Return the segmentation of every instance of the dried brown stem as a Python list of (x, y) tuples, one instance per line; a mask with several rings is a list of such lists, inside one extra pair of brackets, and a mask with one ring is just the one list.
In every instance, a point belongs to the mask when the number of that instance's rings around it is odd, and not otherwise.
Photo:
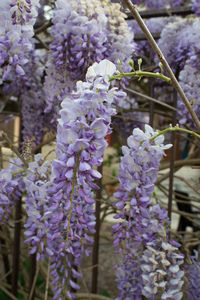
[[(189, 166), (200, 164), (200, 158), (195, 158), (197, 159), (187, 159), (177, 160), (174, 162), (174, 166), (176, 167)], [(168, 163), (161, 163), (160, 168), (160, 170), (162, 170), (166, 169), (170, 167), (170, 163), (166, 162)]]
[(32, 151), (33, 154), (37, 153), (38, 151), (39, 150), (44, 146), (54, 141), (56, 137), (55, 135), (49, 138), (45, 141), (35, 147)]
[(35, 34), (39, 34), (43, 32), (47, 29), (52, 26), (52, 21), (50, 20), (47, 22), (46, 22), (38, 28), (36, 29), (35, 30)]
[(176, 178), (181, 180), (182, 181), (187, 185), (198, 194), (200, 194), (200, 188), (199, 190), (194, 186), (189, 183), (188, 180), (187, 180), (184, 178), (180, 176), (176, 175), (175, 176)]

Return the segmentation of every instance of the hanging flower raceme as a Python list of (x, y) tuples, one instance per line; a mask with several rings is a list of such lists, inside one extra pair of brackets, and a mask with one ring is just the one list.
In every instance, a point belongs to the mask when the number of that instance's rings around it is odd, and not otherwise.
[(107, 1), (101, 1), (101, 4), (108, 19), (106, 28), (107, 30), (106, 57), (115, 64), (116, 64), (120, 61), (123, 71), (126, 72), (132, 71), (130, 66), (129, 63), (135, 51), (136, 45), (133, 39), (134, 35), (132, 31), (130, 31), (127, 23), (125, 19), (127, 16), (121, 11), (121, 7), (119, 3), (107, 3)]
[(200, 16), (200, 1), (198, 0), (192, 0), (192, 9), (194, 13), (198, 16)]
[(53, 40), (50, 46), (50, 54), (47, 71), (47, 75), (45, 83), (47, 94), (47, 101), (49, 105), (48, 109), (52, 108), (52, 102), (54, 107), (60, 103), (66, 95), (74, 89), (77, 80), (83, 80), (85, 76), (88, 67), (92, 65), (95, 62), (100, 62), (105, 56), (104, 54), (106, 50), (104, 45), (106, 40), (105, 28), (107, 20), (103, 10), (100, 5), (100, 2), (86, 1), (65, 1), (57, 0), (52, 21), (53, 21), (53, 25), (51, 29), (51, 35)]
[(144, 5), (150, 9), (160, 9), (165, 7), (170, 8), (168, 7), (173, 7), (180, 6), (185, 4), (185, 0), (133, 0), (131, 1), (135, 3), (133, 4)]
[(41, 62), (45, 60), (45, 56), (41, 55), (39, 53), (31, 52), (28, 64), (26, 65), (25, 70), (27, 76), (27, 80), (25, 82), (21, 81), (18, 86), (22, 87), (19, 89), (20, 93), (22, 120), (23, 127), (22, 131), (23, 139), (27, 138), (31, 139), (34, 145), (38, 145), (41, 143), (46, 132), (56, 131), (55, 125), (51, 124), (52, 114), (50, 113), (44, 112), (46, 105), (44, 88), (42, 84), (42, 77), (44, 73), (44, 68)]
[[(182, 87), (187, 97), (192, 105), (194, 110), (198, 117), (200, 117), (200, 108), (199, 97), (200, 79), (199, 70), (193, 66), (191, 65), (190, 60), (188, 60), (185, 65), (184, 69), (180, 72), (179, 80)], [(187, 125), (191, 127), (195, 127), (194, 123), (184, 104), (182, 100), (179, 96), (178, 99), (178, 105), (177, 103), (178, 111), (178, 117), (180, 120), (180, 124)]]
[[(2, 0), (0, 4), (0, 67), (3, 70), (2, 75), (2, 80), (12, 81), (16, 76), (21, 77), (25, 75), (24, 67), (28, 62), (29, 55), (31, 50), (33, 49), (32, 38), (34, 34), (33, 28), (36, 18), (37, 14), (38, 0), (36, 0), (31, 4), (31, 0), (13, 1), (6, 1)], [(30, 17), (31, 18), (27, 18), (26, 13), (28, 13), (24, 7), (31, 6)]]
[(65, 96), (74, 89), (76, 80), (84, 80), (87, 68), (95, 62), (100, 62), (102, 59), (107, 58), (116, 65), (119, 59), (125, 72), (132, 70), (128, 63), (131, 58), (134, 51), (133, 35), (130, 31), (125, 20), (125, 15), (120, 10), (119, 4), (106, 3), (99, 1), (84, 0), (74, 1), (65, 1), (58, 0), (54, 11), (53, 22), (51, 33), (53, 40), (50, 46), (50, 53), (45, 84), (47, 95), (47, 102), (48, 104), (47, 111), (59, 109), (59, 105)]
[[(192, 60), (194, 68), (198, 63), (198, 56), (200, 52), (199, 34), (199, 29), (200, 23), (199, 18), (194, 18), (190, 19), (178, 19), (173, 22), (166, 25), (162, 32), (158, 43), (163, 53), (168, 59), (170, 65), (171, 65), (175, 72), (179, 72), (184, 68), (186, 59), (187, 61), (189, 58), (192, 64)], [(159, 60), (155, 57), (156, 63)]]
[(39, 0), (10, 0), (10, 11), (12, 19), (12, 21), (14, 25), (18, 24), (23, 25), (31, 24), (34, 25), (37, 15), (38, 14), (37, 9), (39, 6)]
[(185, 288), (188, 299), (192, 299), (196, 300), (200, 299), (200, 264), (197, 251), (195, 251), (194, 255), (190, 257), (191, 263), (188, 265), (186, 265), (184, 266), (185, 270)]
[(0, 224), (5, 223), (8, 219), (10, 212), (11, 214), (11, 209), (22, 196), (23, 191), (24, 193), (23, 172), (23, 165), (20, 159), (15, 159), (17, 160), (10, 160), (10, 162), (8, 166), (0, 171)]
[[(119, 292), (120, 290), (120, 296), (116, 299), (142, 299), (142, 295), (150, 299), (155, 299), (155, 297), (162, 294), (162, 299), (180, 299), (183, 273), (178, 266), (183, 264), (183, 256), (179, 254), (176, 243), (168, 240), (167, 234), (167, 230), (169, 223), (166, 211), (157, 204), (153, 203), (150, 197), (154, 191), (154, 183), (157, 177), (160, 161), (164, 154), (164, 150), (169, 148), (172, 145), (163, 145), (164, 138), (162, 135), (152, 139), (159, 132), (154, 132), (150, 126), (145, 125), (145, 132), (137, 128), (133, 130), (133, 134), (128, 138), (127, 142), (128, 146), (122, 147), (123, 155), (121, 159), (119, 177), (120, 187), (114, 196), (120, 200), (114, 204), (120, 211), (114, 218), (123, 220), (113, 226), (115, 238), (114, 239), (114, 246), (118, 247), (122, 257), (116, 272)], [(173, 268), (177, 263), (177, 278), (173, 277), (174, 281), (167, 280), (173, 272)], [(153, 265), (157, 254), (157, 265)]]
[(47, 190), (52, 184), (52, 167), (50, 162), (44, 160), (42, 154), (38, 154), (34, 156), (34, 161), (30, 163), (28, 168), (24, 179), (26, 190), (25, 204), (25, 208), (27, 213), (27, 220), (24, 226), (26, 229), (25, 234), (28, 238), (24, 241), (30, 245), (30, 254), (37, 253), (37, 260), (41, 257), (44, 261), (45, 255), (51, 250), (49, 250), (45, 241), (49, 231), (48, 214), (49, 208), (51, 204), (47, 195)]
[[(32, 47), (28, 40), (24, 39), (21, 38), (21, 31), (19, 27), (9, 26), (4, 25), (6, 24), (2, 24), (2, 26), (0, 26), (0, 69), (1, 67), (3, 71), (2, 74), (2, 80), (11, 80), (12, 82), (12, 77), (15, 77), (16, 75), (20, 76), (24, 76), (25, 74), (24, 69), (24, 65), (28, 62), (27, 55), (26, 55)], [(0, 18), (2, 17), (0, 11)]]
[[(76, 271), (75, 267), (80, 265), (83, 253), (89, 254), (88, 247), (91, 246), (93, 240), (87, 233), (94, 233), (95, 219), (93, 206), (94, 202), (92, 190), (98, 188), (94, 181), (100, 178), (101, 174), (93, 167), (101, 165), (103, 158), (103, 154), (107, 144), (105, 137), (110, 131), (111, 116), (115, 114), (115, 109), (112, 108), (112, 104), (117, 97), (126, 97), (125, 93), (118, 92), (116, 88), (109, 89), (110, 85), (109, 78), (116, 70), (116, 66), (107, 60), (103, 60), (98, 64), (96, 63), (88, 69), (86, 76), (86, 82), (77, 81), (77, 91), (65, 98), (61, 104), (60, 117), (58, 121), (57, 142), (56, 148), (57, 160), (53, 160), (54, 185), (48, 189), (48, 195), (52, 204), (49, 213), (49, 227), (50, 233), (47, 240), (49, 249), (51, 249), (50, 258), (52, 269), (51, 274), (54, 279), (52, 283), (53, 289), (55, 293), (54, 299), (59, 299), (64, 287), (68, 281), (72, 289), (79, 289), (78, 285), (72, 280), (66, 281), (68, 277), (75, 278), (81, 275)], [(70, 288), (68, 285), (67, 292), (68, 297), (73, 297), (70, 293)]]

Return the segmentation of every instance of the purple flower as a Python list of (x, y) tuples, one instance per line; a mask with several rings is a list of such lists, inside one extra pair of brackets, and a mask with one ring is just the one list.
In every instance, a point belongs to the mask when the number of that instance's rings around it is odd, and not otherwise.
[(52, 186), (52, 182), (51, 178), (52, 170), (51, 163), (47, 161), (45, 163), (42, 154), (36, 154), (33, 162), (29, 163), (29, 168), (27, 169), (26, 176), (24, 179), (26, 189), (25, 206), (26, 211), (28, 216), (27, 221), (24, 226), (26, 229), (24, 233), (28, 238), (24, 241), (29, 244), (31, 248), (30, 253), (32, 254), (37, 252), (37, 259), (41, 258), (44, 260), (46, 253), (50, 255), (51, 251), (48, 246), (45, 242), (46, 237), (49, 233), (49, 213), (51, 204), (47, 194), (47, 189)]
[(200, 298), (200, 263), (198, 257), (198, 253), (199, 252), (195, 251), (194, 255), (190, 257), (190, 259), (191, 263), (187, 265), (185, 263), (184, 269), (185, 267), (185, 288), (188, 299), (192, 299), (197, 300)]
[(174, 266), (183, 264), (183, 256), (179, 254), (178, 248), (171, 245), (171, 241), (168, 241), (167, 230), (169, 223), (166, 211), (152, 201), (151, 196), (154, 190), (154, 183), (156, 180), (159, 168), (159, 164), (164, 154), (164, 150), (172, 146), (170, 145), (164, 145), (164, 136), (159, 136), (151, 141), (151, 138), (157, 134), (149, 125), (145, 125), (145, 131), (135, 128), (132, 134), (127, 140), (127, 146), (122, 146), (123, 157), (121, 158), (119, 178), (120, 186), (118, 190), (114, 195), (118, 200), (114, 205), (119, 209), (119, 213), (114, 218), (122, 220), (113, 226), (114, 240), (114, 246), (118, 248), (121, 258), (118, 265), (116, 274), (118, 287), (120, 294), (117, 299), (142, 299), (142, 295), (152, 300), (159, 295), (162, 288), (162, 299), (181, 299), (182, 295), (181, 288), (183, 283), (182, 279), (184, 272), (178, 267), (177, 274), (174, 276)]
[[(48, 104), (47, 111), (53, 110), (56, 118), (58, 111), (58, 106), (61, 102), (75, 87), (76, 81), (84, 79), (89, 66), (96, 62), (97, 63), (106, 58), (115, 64), (120, 60), (123, 68), (127, 71), (131, 69), (128, 63), (134, 51), (133, 35), (129, 30), (128, 26), (125, 20), (125, 16), (120, 10), (120, 5), (112, 2), (109, 6), (100, 1), (64, 1), (58, 0), (54, 10), (53, 21), (53, 25), (51, 29), (51, 35), (53, 40), (50, 46), (50, 54), (45, 82), (46, 95)], [(96, 75), (89, 72), (88, 70), (86, 79), (89, 83), (91, 77)], [(96, 87), (100, 90), (105, 86), (101, 83)], [(99, 75), (103, 76), (102, 72), (97, 71)]]
[(39, 6), (39, 0), (27, 0), (19, 1), (15, 0), (10, 3), (10, 12), (12, 20), (12, 22), (15, 26), (16, 24), (25, 25), (30, 24), (34, 25), (38, 13), (37, 10)]
[(10, 160), (10, 162), (8, 166), (0, 171), (0, 224), (5, 223), (8, 219), (10, 212), (11, 214), (11, 209), (22, 196), (22, 194), (24, 191), (23, 172), (22, 172), (24, 168), (22, 163), (20, 159), (16, 159), (14, 160)]
[(109, 78), (116, 70), (114, 64), (107, 60), (103, 60), (99, 64), (95, 63), (89, 68), (86, 77), (86, 82), (81, 81), (77, 82), (77, 89), (64, 99), (61, 104), (60, 117), (58, 121), (57, 142), (56, 149), (57, 159), (53, 161), (53, 172), (54, 176), (53, 185), (47, 190), (49, 201), (51, 205), (48, 216), (49, 232), (47, 239), (48, 248), (54, 253), (50, 257), (51, 264), (55, 266), (51, 273), (54, 279), (52, 283), (54, 294), (54, 299), (63, 293), (60, 289), (58, 283), (62, 278), (62, 287), (65, 283), (69, 292), (70, 287), (77, 289), (80, 288), (72, 281), (68, 281), (70, 271), (75, 266), (79, 267), (84, 251), (87, 256), (90, 252), (89, 248), (92, 244), (93, 240), (87, 233), (94, 233), (95, 220), (94, 211), (94, 200), (92, 189), (96, 189), (97, 186), (94, 181), (100, 179), (101, 175), (94, 167), (101, 165), (105, 149), (107, 145), (105, 137), (111, 130), (110, 126), (111, 118), (115, 113), (115, 109), (111, 107), (119, 92), (116, 88), (110, 88)]
[(198, 0), (192, 0), (192, 8), (194, 13), (198, 16), (200, 15), (200, 1)]

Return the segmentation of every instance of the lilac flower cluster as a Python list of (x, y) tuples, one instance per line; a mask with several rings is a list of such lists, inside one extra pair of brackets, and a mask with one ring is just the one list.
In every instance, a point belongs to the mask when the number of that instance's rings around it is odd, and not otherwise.
[[(161, 33), (161, 37), (158, 44), (166, 57), (168, 58), (168, 62), (176, 73), (179, 79), (180, 83), (190, 102), (193, 103), (193, 107), (198, 116), (200, 116), (199, 105), (199, 69), (200, 65), (199, 61), (200, 57), (200, 35), (199, 30), (200, 22), (198, 18), (193, 18), (191, 19), (180, 20), (171, 23), (167, 25)], [(180, 124), (186, 124), (190, 126), (195, 127), (188, 112), (180, 97), (178, 99), (178, 116), (180, 120)], [(158, 59), (156, 59), (156, 63), (158, 63)]]
[[(92, 1), (65, 1), (57, 0), (52, 22), (53, 20), (53, 25), (51, 29), (51, 35), (53, 40), (50, 46), (51, 51), (48, 64), (47, 72), (47, 76), (45, 80), (47, 95), (48, 110), (60, 103), (66, 95), (74, 89), (76, 80), (83, 80), (85, 76), (87, 68), (94, 62), (98, 62), (105, 57), (104, 53), (106, 49), (104, 46), (105, 39), (106, 39), (104, 30), (106, 19), (100, 5), (96, 8)], [(94, 11), (102, 18), (94, 17)], [(93, 9), (88, 10), (91, 5)], [(91, 10), (93, 14), (89, 14)]]
[[(91, 190), (97, 188), (94, 180), (98, 179), (102, 176), (94, 168), (102, 163), (102, 157), (107, 144), (105, 137), (110, 131), (110, 127), (111, 117), (116, 111), (110, 106), (117, 97), (125, 97), (114, 88), (109, 90), (110, 83), (108, 79), (117, 69), (110, 61), (104, 60), (98, 64), (96, 63), (88, 69), (86, 76), (86, 82), (77, 82), (77, 92), (72, 93), (70, 97), (65, 98), (62, 103), (60, 113), (61, 117), (58, 121), (58, 128), (56, 152), (58, 159), (53, 162), (53, 171), (55, 175), (54, 186), (49, 192), (53, 202), (51, 214), (53, 218), (51, 228), (52, 233), (51, 248), (55, 254), (51, 256), (51, 261), (54, 267), (51, 273), (55, 279), (51, 284), (54, 285), (55, 299), (58, 299), (58, 295), (62, 292), (62, 288), (59, 288), (59, 281), (60, 275), (58, 270), (62, 264), (62, 286), (70, 274), (70, 270), (74, 265), (79, 267), (83, 253), (92, 243), (92, 238), (88, 236), (88, 232), (94, 232), (95, 221), (93, 204), (94, 202)], [(72, 288), (78, 289), (78, 286), (71, 280), (69, 282)], [(68, 289), (68, 297), (72, 297)], [(73, 257), (72, 263), (69, 256)], [(65, 262), (61, 262), (64, 258)]]
[(42, 141), (44, 136), (47, 131), (47, 129), (53, 128), (53, 126), (51, 126), (51, 114), (44, 113), (45, 107), (46, 107), (45, 102), (45, 94), (43, 89), (41, 87), (41, 90), (27, 90), (25, 94), (21, 97), (22, 99), (22, 114), (23, 130), (22, 128), (23, 139), (30, 138), (35, 146), (38, 145), (43, 142)]
[(198, 253), (196, 250), (195, 253), (192, 257), (190, 257), (191, 260), (191, 264), (183, 266), (185, 267), (185, 288), (188, 299), (191, 299), (196, 300), (200, 299), (200, 263), (198, 257)]
[[(31, 39), (34, 34), (33, 29), (33, 25), (35, 21), (35, 16), (34, 21), (30, 20), (26, 20), (28, 21), (22, 25), (18, 18), (22, 19), (24, 15), (24, 9), (21, 10), (25, 3), (24, 1), (16, 1), (12, 2), (3, 0), (0, 4), (0, 66), (3, 70), (2, 75), (1, 74), (3, 81), (8, 80), (12, 82), (16, 75), (21, 77), (25, 75), (24, 67), (28, 62), (28, 57), (31, 49), (33, 48)], [(31, 7), (31, 11), (34, 11), (34, 17), (36, 14), (36, 7), (38, 2), (37, 0)], [(20, 12), (20, 16), (19, 18), (18, 12)], [(17, 7), (17, 10), (14, 9)], [(12, 7), (11, 9), (10, 4)]]
[[(95, 220), (94, 211), (94, 200), (92, 190), (98, 188), (94, 181), (100, 178), (101, 174), (93, 167), (101, 165), (103, 158), (103, 154), (107, 144), (105, 137), (110, 131), (111, 116), (115, 114), (115, 109), (111, 107), (113, 102), (125, 97), (127, 94), (119, 92), (116, 88), (109, 89), (110, 85), (109, 78), (116, 70), (116, 66), (107, 60), (103, 60), (98, 64), (96, 63), (88, 69), (86, 76), (86, 82), (81, 81), (77, 82), (77, 90), (63, 100), (61, 104), (60, 117), (58, 121), (57, 140), (56, 150), (57, 158), (53, 162), (53, 168), (50, 183), (47, 183), (51, 172), (48, 163), (44, 163), (40, 155), (36, 156), (34, 162), (30, 164), (25, 182), (28, 189), (27, 200), (26, 198), (28, 219), (26, 226), (28, 238), (27, 242), (31, 244), (31, 253), (37, 252), (37, 258), (48, 256), (51, 264), (51, 275), (54, 279), (51, 283), (54, 294), (54, 299), (61, 299), (61, 294), (65, 291), (69, 298), (74, 298), (69, 289), (79, 289), (78, 285), (72, 278), (82, 277), (75, 267), (80, 265), (83, 253), (90, 254), (88, 247), (92, 245), (93, 240), (88, 233), (94, 233)], [(46, 239), (46, 243), (42, 242)]]
[(52, 114), (50, 113), (44, 112), (46, 107), (46, 101), (44, 88), (42, 84), (42, 78), (44, 71), (44, 67), (42, 63), (45, 59), (45, 56), (39, 53), (38, 54), (36, 49), (35, 51), (30, 53), (29, 61), (25, 69), (26, 73), (28, 76), (26, 82), (20, 81), (18, 84), (18, 90), (20, 90), (21, 110), (22, 114), (23, 130), (22, 128), (23, 139), (27, 138), (31, 139), (34, 144), (38, 145), (41, 143), (44, 136), (47, 131), (56, 131), (56, 126), (53, 124), (51, 124)]
[(113, 225), (114, 239), (114, 246), (119, 248), (122, 258), (116, 271), (118, 287), (120, 294), (117, 300), (128, 299), (142, 299), (142, 295), (152, 300), (160, 295), (160, 299), (181, 299), (182, 295), (181, 289), (183, 273), (178, 266), (183, 265), (183, 257), (178, 251), (176, 243), (168, 240), (167, 234), (167, 230), (169, 223), (167, 215), (165, 210), (160, 208), (159, 204), (154, 204), (150, 197), (154, 190), (154, 183), (157, 177), (159, 167), (159, 163), (164, 154), (164, 150), (169, 148), (172, 145), (163, 145), (164, 137), (160, 135), (152, 140), (150, 139), (157, 134), (150, 126), (145, 125), (145, 132), (137, 128), (133, 130), (133, 134), (128, 138), (127, 142), (128, 146), (122, 146), (123, 156), (121, 159), (119, 177), (120, 187), (114, 196), (120, 200), (114, 204), (121, 211), (114, 217), (122, 221)]
[(142, 274), (142, 280), (144, 285), (142, 293), (147, 299), (155, 299), (154, 296), (158, 295), (162, 299), (174, 299), (181, 300), (183, 295), (182, 291), (182, 287), (184, 283), (183, 277), (185, 272), (181, 269), (183, 262), (183, 255), (179, 253), (178, 249), (174, 246), (169, 243), (160, 241), (159, 239), (159, 243), (147, 243), (146, 249), (143, 253), (141, 264)]
[(20, 28), (16, 27), (17, 28), (9, 28), (9, 26), (5, 26), (3, 23), (0, 27), (0, 66), (3, 70), (2, 75), (2, 80), (8, 80), (12, 81), (12, 76), (14, 77), (16, 75), (21, 76), (25, 75), (24, 69), (24, 65), (28, 62), (26, 53), (27, 54), (32, 46), (30, 46), (30, 44), (26, 39), (22, 39), (21, 36), (21, 32)]
[(190, 1), (180, 0), (132, 0), (133, 3), (139, 5), (143, 5), (150, 9), (160, 9), (166, 7), (174, 7), (188, 4), (185, 2), (189, 2)]
[(37, 252), (37, 261), (40, 258), (44, 260), (46, 253), (50, 252), (47, 243), (45, 241), (47, 238), (49, 231), (49, 217), (48, 212), (51, 204), (47, 195), (47, 190), (52, 184), (52, 167), (50, 162), (44, 160), (41, 153), (34, 156), (34, 161), (30, 163), (28, 168), (26, 172), (26, 176), (24, 179), (25, 186), (26, 188), (25, 207), (27, 214), (27, 220), (24, 226), (26, 229), (25, 234), (28, 238), (24, 241), (29, 244), (31, 248), (30, 253), (32, 254)]
[[(53, 39), (51, 46), (53, 60), (56, 70), (63, 72), (69, 72), (72, 80), (78, 80), (82, 79), (88, 67), (95, 61), (99, 62), (100, 60), (104, 58), (105, 47), (103, 45), (105, 41), (105, 37), (102, 32), (105, 25), (106, 18), (101, 17), (101, 23), (99, 24), (98, 19), (94, 18), (93, 13), (87, 17), (87, 10), (89, 5), (92, 5), (92, 2), (84, 1), (79, 1), (75, 4), (71, 1), (65, 3), (58, 0), (56, 3), (56, 9), (54, 13), (53, 22), (54, 24), (51, 31)], [(99, 13), (103, 14), (103, 9)]]
[(0, 171), (0, 222), (1, 224), (6, 222), (11, 211), (11, 209), (21, 197), (24, 190), (23, 175), (21, 172), (23, 170), (23, 166), (21, 160), (19, 159), (15, 159), (17, 160), (10, 160), (10, 162), (8, 166)]
[(87, 68), (95, 62), (99, 62), (106, 57), (115, 64), (121, 59), (122, 67), (129, 66), (128, 63), (134, 51), (133, 38), (124, 19), (125, 15), (120, 10), (119, 4), (114, 4), (110, 3), (108, 5), (100, 1), (93, 1), (83, 0), (66, 2), (58, 0), (54, 9), (53, 24), (51, 31), (51, 35), (53, 40), (50, 46), (50, 54), (45, 83), (47, 94), (47, 101), (48, 105), (47, 110), (55, 109), (58, 105), (69, 92), (73, 90), (76, 80), (83, 80), (85, 76)]
[(104, 1), (100, 4), (103, 6), (104, 12), (107, 17), (107, 30), (106, 34), (107, 38), (106, 47), (107, 48), (106, 53), (106, 57), (116, 65), (119, 59), (122, 68), (124, 72), (129, 72), (131, 69), (129, 62), (132, 56), (136, 49), (136, 45), (133, 40), (134, 37), (132, 32), (129, 29), (126, 20), (125, 21), (126, 15), (121, 12), (121, 8), (120, 4), (114, 3), (109, 5)]
[(34, 25), (37, 15), (37, 7), (39, 7), (39, 0), (21, 0), (23, 1), (17, 0), (11, 0), (10, 3), (10, 11), (12, 19), (12, 21), (14, 25), (19, 24), (21, 25), (30, 24)]
[[(169, 63), (175, 72), (177, 70), (177, 68), (182, 69), (184, 65), (185, 60), (187, 59), (189, 43), (183, 43), (186, 41), (187, 37), (185, 34), (188, 29), (186, 28), (191, 26), (189, 21), (185, 19), (178, 19), (174, 22), (170, 23), (166, 25), (161, 34), (158, 44), (162, 51), (164, 55), (164, 56), (168, 58), (168, 63)], [(156, 62), (157, 64), (158, 60), (156, 57)]]
[[(146, 25), (151, 33), (161, 33), (165, 26), (169, 23), (174, 21), (176, 19), (173, 17), (159, 17), (157, 18), (152, 18), (145, 20)], [(142, 55), (146, 55), (144, 56), (148, 57), (151, 50), (150, 51), (150, 46), (148, 42), (149, 41), (140, 41), (136, 42), (136, 53), (140, 58), (141, 56)], [(142, 32), (138, 24), (135, 20), (129, 20), (128, 23), (129, 26), (134, 33), (135, 34), (141, 34)]]
[[(199, 96), (200, 82), (199, 69), (192, 66), (190, 62), (190, 60), (188, 60), (185, 65), (184, 69), (180, 72), (179, 79), (181, 85), (187, 97), (192, 104), (194, 110), (199, 118), (200, 118), (200, 109)], [(180, 124), (187, 125), (191, 127), (195, 126), (188, 111), (183, 103), (182, 98), (181, 100), (179, 96), (178, 98), (178, 102), (177, 106), (178, 110), (178, 116)]]
[(158, 44), (163, 52), (163, 53), (168, 59), (169, 64), (172, 66), (175, 71), (179, 70), (179, 71), (183, 69), (186, 60), (191, 58), (195, 67), (198, 63), (198, 56), (200, 52), (199, 34), (199, 30), (198, 30), (200, 22), (198, 18), (194, 18), (190, 19), (179, 19), (176, 21), (167, 25), (162, 32)]
[(198, 0), (192, 0), (192, 9), (197, 16), (200, 16), (200, 1)]

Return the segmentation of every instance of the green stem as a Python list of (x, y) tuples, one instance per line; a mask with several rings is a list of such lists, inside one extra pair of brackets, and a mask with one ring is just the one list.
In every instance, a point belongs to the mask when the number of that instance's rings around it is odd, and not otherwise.
[(28, 170), (20, 170), (20, 171), (12, 173), (13, 176), (15, 176), (22, 173), (24, 173)]
[(200, 139), (200, 135), (193, 131), (182, 128), (176, 127), (170, 127), (168, 128), (167, 128), (161, 131), (156, 135), (151, 138), (150, 141), (151, 142), (157, 138), (157, 137), (166, 133), (170, 131), (180, 131), (185, 132), (194, 136)]
[(72, 189), (70, 199), (70, 206), (68, 218), (67, 236), (66, 240), (66, 244), (68, 243), (69, 233), (70, 228), (70, 224), (72, 209), (72, 205), (74, 193), (76, 180), (76, 177), (79, 165), (80, 156), (80, 152), (79, 151), (77, 158), (76, 164), (74, 170), (74, 174), (73, 178)]
[(140, 78), (144, 76), (148, 77), (152, 77), (163, 80), (170, 84), (171, 84), (171, 79), (168, 77), (162, 74), (157, 72), (158, 73), (148, 72), (139, 70), (137, 71), (136, 71), (128, 73), (121, 73), (117, 75), (114, 75), (110, 77), (109, 81), (112, 81), (117, 79), (121, 80), (119, 79), (126, 77), (131, 77), (135, 76)]

